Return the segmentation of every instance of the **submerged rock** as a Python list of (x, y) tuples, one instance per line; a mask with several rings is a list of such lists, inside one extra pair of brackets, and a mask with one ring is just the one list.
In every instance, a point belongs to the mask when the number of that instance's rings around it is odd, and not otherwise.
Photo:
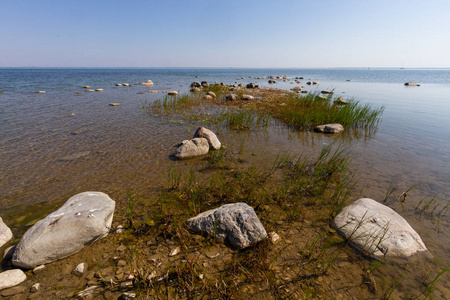
[(201, 88), (202, 86), (202, 84), (198, 81), (194, 81), (196, 82), (192, 82), (190, 85), (191, 88)]
[(314, 131), (319, 132), (327, 133), (331, 133), (335, 134), (344, 131), (344, 127), (340, 124), (336, 123), (331, 124), (319, 125), (314, 128)]
[(331, 90), (332, 91), (328, 90), (322, 90), (321, 93), (324, 94), (332, 94), (335, 92)]
[(177, 150), (171, 155), (177, 159), (185, 159), (198, 156), (204, 155), (208, 153), (209, 151), (210, 146), (207, 139), (205, 138), (194, 138), (190, 140), (185, 140), (183, 141), (179, 144)]
[(211, 236), (213, 236), (222, 242), (228, 243), (235, 248), (246, 248), (258, 242), (267, 237), (266, 231), (257, 216), (253, 208), (245, 203), (235, 203), (233, 204), (227, 204), (215, 209), (209, 210), (200, 214), (193, 218), (187, 220), (187, 226), (190, 231), (197, 233), (206, 233)]
[(13, 270), (8, 270), (1, 273), (0, 274), (0, 290), (13, 287), (21, 283), (27, 279), (26, 275), (22, 270), (18, 269), (11, 269)]
[(84, 192), (75, 195), (68, 199), (66, 203), (60, 208), (32, 226), (22, 237), (16, 248), (11, 262), (16, 266), (28, 269), (32, 269), (38, 265), (45, 264), (67, 257), (76, 253), (88, 245), (106, 236), (110, 229), (115, 207), (115, 202), (106, 194), (99, 192)]
[(337, 98), (334, 102), (336, 104), (341, 105), (348, 104), (349, 102), (344, 100), (344, 97), (341, 96)]
[(9, 241), (13, 236), (13, 235), (10, 229), (3, 221), (1, 217), (0, 218), (0, 247), (1, 247)]
[(210, 148), (217, 150), (221, 148), (221, 143), (218, 139), (215, 133), (208, 129), (204, 127), (199, 127), (196, 131), (194, 135), (194, 138), (204, 138), (208, 141)]
[(176, 91), (168, 91), (168, 93), (167, 91), (168, 95), (177, 96), (178, 94), (178, 92)]
[(358, 200), (346, 207), (335, 217), (334, 224), (339, 234), (350, 240), (350, 242), (353, 246), (367, 254), (376, 257), (385, 256), (409, 256), (421, 251), (426, 251), (427, 249), (419, 236), (403, 217), (390, 208), (372, 199), (367, 198), (363, 198)]

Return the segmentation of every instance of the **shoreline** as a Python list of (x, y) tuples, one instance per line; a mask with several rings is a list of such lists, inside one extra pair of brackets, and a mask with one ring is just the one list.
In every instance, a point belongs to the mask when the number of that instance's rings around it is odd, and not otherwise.
[[(69, 267), (69, 265), (73, 265), (76, 261), (89, 260), (89, 270), (90, 268), (89, 275), (84, 279), (89, 279), (87, 282), (95, 277), (95, 265), (98, 264), (98, 260), (100, 260), (101, 269), (105, 269), (110, 268), (114, 274), (117, 270), (116, 265), (118, 261), (113, 258), (119, 253), (125, 252), (127, 250), (119, 251), (118, 249), (122, 243), (127, 242), (127, 239), (130, 238), (130, 228), (122, 235), (117, 235), (108, 236), (106, 239), (99, 241), (96, 243), (88, 247), (91, 250), (82, 250), (79, 255), (77, 253), (72, 259), (68, 259), (64, 264), (63, 261), (54, 263), (49, 265), (49, 273), (43, 269), (42, 274), (46, 276), (36, 277), (37, 279), (42, 278), (48, 278), (53, 272), (57, 273), (62, 271), (62, 280), (68, 282), (73, 279), (73, 275), (67, 274), (67, 272), (72, 266)], [(149, 240), (139, 240), (135, 243), (143, 248), (149, 247), (152, 248), (157, 247), (153, 250), (157, 252), (156, 254), (160, 255), (159, 259), (163, 259), (163, 256), (165, 262), (170, 264), (175, 261), (179, 262), (178, 258), (171, 261), (167, 257), (167, 250), (171, 250), (174, 245), (174, 241), (164, 239), (159, 247), (160, 243), (156, 243), (157, 238), (154, 238), (155, 242), (150, 241), (150, 244), (148, 244)], [(298, 228), (302, 228), (302, 224), (297, 224), (297, 226), (288, 226), (284, 231), (280, 231), (282, 236), (283, 246), (287, 246), (301, 241), (296, 236), (297, 232), (289, 232), (292, 230), (296, 231), (298, 225)], [(354, 261), (358, 262), (360, 260), (354, 256), (351, 250), (345, 252), (348, 257), (349, 261), (342, 261), (342, 268), (338, 267), (340, 269), (346, 270), (355, 276), (362, 278), (361, 266), (356, 263), (356, 268), (352, 263), (350, 267), (345, 263), (350, 261)], [(218, 244), (207, 240), (195, 241), (200, 242), (208, 244), (206, 248), (211, 247), (218, 250), (216, 251), (220, 253), (220, 257), (230, 258), (230, 256), (232, 257), (237, 254), (229, 249)], [(123, 209), (126, 205), (124, 202), (124, 191), (120, 192), (117, 192), (119, 196), (122, 200), (119, 200), (119, 206)], [(360, 292), (364, 295), (372, 288), (374, 288), (369, 285), (363, 284)], [(90, 258), (88, 254), (97, 253), (99, 254), (103, 251), (106, 256), (104, 258), (102, 253), (102, 259), (96, 257), (93, 261), (91, 256)], [(309, 226), (309, 231), (308, 229), (305, 236), (309, 236), (313, 237), (315, 232), (314, 226)], [(239, 159), (251, 161), (253, 156), (251, 153), (247, 153), (244, 157)], [(323, 284), (324, 286), (332, 284), (327, 280), (331, 279), (335, 279), (333, 276), (326, 278)], [(204, 257), (204, 262), (207, 263), (212, 259), (208, 257), (208, 253), (205, 252)], [(116, 215), (115, 217), (115, 227), (119, 226), (121, 221), (117, 221)], [(124, 256), (129, 256), (129, 254), (122, 254), (121, 258), (127, 258)], [(254, 289), (250, 284), (250, 290), (246, 291), (249, 293)], [(283, 223), (275, 225), (281, 228), (283, 227)], [(353, 296), (355, 295), (349, 294), (345, 294), (341, 296)], [(124, 215), (117, 217), (122, 220), (124, 219)], [(234, 155), (238, 154), (240, 156), (239, 151), (235, 151)], [(185, 253), (187, 259), (189, 256), (189, 252)], [(114, 296), (121, 295), (117, 294), (113, 294), (116, 292), (111, 292)], [(332, 228), (326, 228), (327, 232)], [(197, 159), (195, 160), (201, 162), (201, 159)], [(196, 249), (195, 243), (192, 247)], [(300, 230), (301, 234), (305, 234), (305, 233)], [(287, 241), (294, 242), (289, 244)], [(151, 227), (156, 225), (148, 225)], [(318, 282), (322, 282), (317, 278)], [(73, 293), (73, 287), (71, 292), (69, 293)], [(310, 224), (315, 224), (310, 221)], [(60, 268), (65, 268), (64, 271)], [(121, 274), (126, 274), (125, 271)], [(204, 269), (208, 267), (203, 266)], [(98, 274), (102, 272), (97, 271)], [(97, 243), (100, 244), (96, 247)], [(349, 270), (345, 269), (349, 267)], [(323, 276), (321, 280), (324, 280)], [(319, 286), (323, 286), (320, 283)], [(124, 291), (120, 291), (121, 294)], [(215, 254), (209, 255), (214, 256)], [(75, 288), (76, 290), (80, 288)], [(338, 294), (335, 296), (338, 297)], [(145, 195), (142, 197), (146, 197)], [(116, 212), (118, 211), (116, 208)], [(131, 237), (133, 236), (131, 233)]]

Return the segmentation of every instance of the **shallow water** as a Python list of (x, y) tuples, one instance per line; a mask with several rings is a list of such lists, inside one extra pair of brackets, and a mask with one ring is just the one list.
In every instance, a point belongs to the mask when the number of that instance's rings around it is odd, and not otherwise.
[[(450, 177), (450, 107), (450, 70), (411, 70), (317, 69), (259, 70), (241, 69), (0, 69), (0, 111), (0, 214), (16, 233), (23, 232), (16, 215), (28, 213), (27, 219), (46, 216), (45, 207), (53, 207), (79, 192), (89, 190), (99, 190), (118, 198), (132, 190), (149, 191), (160, 183), (164, 172), (173, 164), (190, 165), (198, 161), (174, 162), (168, 159), (174, 144), (193, 135), (197, 125), (186, 123), (172, 123), (144, 112), (140, 105), (162, 97), (163, 93), (147, 94), (150, 88), (133, 84), (150, 79), (154, 82), (153, 90), (177, 90), (184, 93), (192, 81), (256, 82), (269, 87), (267, 80), (252, 79), (248, 76), (287, 75), (291, 78), (303, 75), (302, 86), (309, 78), (321, 82), (319, 86), (305, 86), (309, 90), (335, 89), (335, 95), (354, 97), (364, 103), (385, 107), (383, 119), (376, 134), (370, 138), (345, 139), (353, 155), (352, 168), (357, 172), (359, 195), (382, 201), (390, 185), (398, 188), (397, 194), (416, 184), (421, 184), (410, 193), (404, 203), (397, 202), (390, 205), (407, 219), (420, 235), (440, 266), (444, 267), (450, 265), (449, 248), (449, 216), (439, 219), (419, 215), (414, 209), (422, 198), (430, 199), (436, 195), (444, 204), (450, 197), (448, 181)], [(326, 144), (343, 142), (341, 138), (311, 133), (300, 133), (280, 124), (272, 124), (268, 129), (241, 133), (219, 130), (221, 142), (233, 149), (240, 149), (243, 140), (245, 152), (256, 164), (267, 165), (280, 153), (294, 155), (315, 155)], [(297, 85), (280, 81), (271, 87), (289, 89)], [(104, 88), (103, 92), (87, 92), (82, 88), (84, 84), (95, 88)], [(419, 81), (422, 87), (404, 87), (405, 81)], [(129, 82), (131, 87), (115, 87), (118, 82)], [(108, 105), (113, 102), (121, 103), (116, 108)], [(35, 94), (39, 90), (46, 90), (46, 94)], [(393, 278), (396, 270), (388, 269)]]

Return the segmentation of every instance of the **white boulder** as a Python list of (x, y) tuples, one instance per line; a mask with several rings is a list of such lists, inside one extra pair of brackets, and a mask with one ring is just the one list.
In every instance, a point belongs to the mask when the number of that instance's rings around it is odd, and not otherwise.
[(38, 222), (25, 233), (17, 245), (11, 262), (16, 266), (28, 269), (32, 269), (39, 265), (46, 264), (67, 257), (76, 253), (82, 249), (87, 245), (106, 236), (110, 229), (115, 207), (115, 202), (106, 194), (99, 192), (84, 192), (73, 196), (59, 209)]
[(338, 233), (347, 238), (354, 247), (374, 257), (387, 256), (409, 256), (421, 251), (426, 251), (427, 249), (419, 236), (403, 217), (390, 208), (374, 200), (367, 198), (363, 198), (358, 200), (346, 207), (335, 217), (334, 224), (337, 229)]

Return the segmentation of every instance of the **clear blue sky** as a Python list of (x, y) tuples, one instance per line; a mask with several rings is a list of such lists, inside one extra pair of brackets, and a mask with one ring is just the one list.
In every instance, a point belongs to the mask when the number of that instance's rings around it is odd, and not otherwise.
[(249, 1), (185, 0), (136, 1), (94, 0), (87, 1), (61, 0), (56, 1), (44, 0), (0, 0), (0, 67), (259, 67), (402, 67), (450, 67), (450, 0), (373, 0), (340, 0), (279, 1), (253, 0)]

